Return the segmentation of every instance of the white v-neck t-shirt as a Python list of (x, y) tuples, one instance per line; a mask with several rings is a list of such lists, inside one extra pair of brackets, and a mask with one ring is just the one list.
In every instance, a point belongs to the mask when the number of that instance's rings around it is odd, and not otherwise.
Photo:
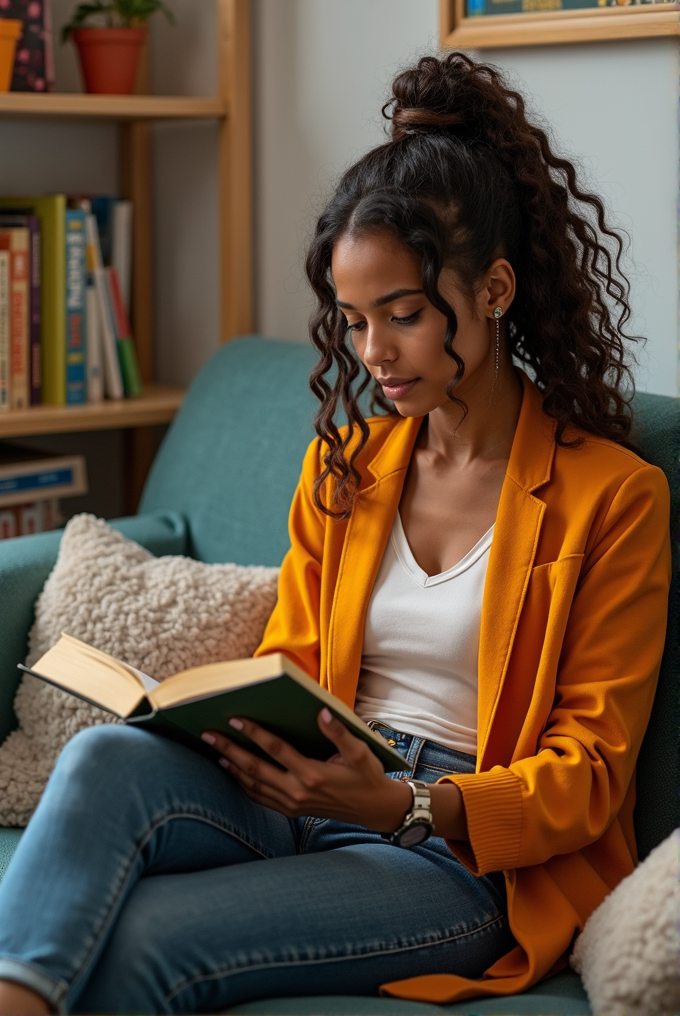
[(477, 753), (478, 658), (482, 601), (489, 553), (494, 531), (493, 525), (468, 554), (451, 569), (429, 577), (417, 563), (406, 538), (398, 511), (376, 581), (366, 616), (360, 679), (354, 709), (363, 720), (378, 720), (395, 729), (430, 739), (450, 748), (473, 755)]

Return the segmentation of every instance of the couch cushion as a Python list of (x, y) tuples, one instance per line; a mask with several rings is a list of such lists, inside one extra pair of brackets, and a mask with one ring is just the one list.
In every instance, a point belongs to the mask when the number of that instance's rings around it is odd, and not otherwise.
[(491, 999), (474, 999), (444, 1007), (392, 998), (373, 998), (354, 996), (305, 997), (263, 1000), (237, 1006), (228, 1010), (229, 1016), (320, 1016), (428, 1016), (432, 1014), (455, 1014), (459, 1016), (558, 1016), (590, 1016), (591, 1011), (580, 979), (572, 971), (566, 971), (520, 995)]
[(674, 398), (640, 393), (634, 398), (635, 430), (633, 437), (645, 459), (663, 469), (669, 481), (672, 502), (671, 517), (671, 533), (674, 561), (667, 638), (657, 691), (650, 721), (642, 747), (637, 770), (637, 801), (634, 818), (639, 855), (642, 860), (680, 824), (680, 798), (677, 789), (680, 784), (680, 638), (678, 608), (680, 592), (680, 454), (680, 403)]
[(287, 516), (307, 445), (313, 436), (312, 419), (316, 403), (306, 381), (316, 357), (309, 345), (250, 337), (231, 341), (212, 358), (192, 384), (186, 398), (157, 455), (141, 503), (140, 512), (169, 508), (182, 512), (189, 521), (192, 555), (206, 562), (279, 565), (288, 547)]

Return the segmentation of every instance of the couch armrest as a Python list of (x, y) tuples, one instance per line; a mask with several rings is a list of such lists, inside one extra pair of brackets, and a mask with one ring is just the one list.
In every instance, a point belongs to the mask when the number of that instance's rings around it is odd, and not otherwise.
[[(0, 744), (15, 725), (13, 701), (20, 674), (16, 665), (23, 661), (27, 653), (28, 635), (34, 618), (34, 604), (57, 559), (62, 532), (52, 532), (0, 542)], [(111, 521), (112, 527), (144, 546), (157, 556), (186, 553), (188, 529), (184, 518), (177, 512), (157, 512)]]

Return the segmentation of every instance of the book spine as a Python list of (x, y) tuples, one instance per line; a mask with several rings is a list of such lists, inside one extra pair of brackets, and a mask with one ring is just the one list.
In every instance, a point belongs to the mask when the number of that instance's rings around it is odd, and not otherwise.
[(86, 253), (85, 212), (78, 210), (66, 209), (66, 333), (67, 339), (66, 362), (66, 402), (70, 405), (85, 403), (87, 397), (86, 386)]
[(10, 406), (9, 389), (10, 348), (10, 257), (9, 250), (0, 250), (0, 412), (9, 410)]
[(30, 318), (29, 265), (29, 231), (27, 227), (15, 227), (0, 232), (9, 235), (10, 271), (10, 407), (15, 410), (25, 409), (30, 404), (29, 371)]
[(120, 200), (114, 205), (112, 223), (112, 247), (111, 266), (117, 270), (123, 305), (126, 316), (130, 318), (131, 304), (133, 204), (128, 200)]
[(87, 493), (87, 475), (85, 459), (81, 456), (70, 456), (8, 465), (0, 467), (0, 507), (16, 506), (31, 501), (42, 501), (62, 497), (80, 496)]
[(30, 332), (30, 405), (40, 404), (41, 398), (42, 373), (41, 364), (41, 232), (39, 219), (32, 215), (29, 219), (30, 243), (30, 301), (31, 309)]
[(117, 271), (115, 267), (106, 268), (107, 279), (116, 332), (117, 346), (126, 397), (136, 397), (141, 394), (142, 388), (134, 342), (132, 338), (130, 325), (125, 310)]
[(124, 391), (118, 355), (114, 319), (110, 303), (107, 276), (102, 262), (96, 218), (88, 214), (86, 222), (88, 244), (92, 247), (93, 272), (99, 312), (100, 331), (103, 351), (105, 389), (107, 397), (114, 399), (124, 398)]
[(104, 399), (104, 378), (99, 314), (97, 294), (93, 275), (88, 282), (86, 293), (86, 353), (87, 375), (87, 396), (89, 402), (98, 403)]

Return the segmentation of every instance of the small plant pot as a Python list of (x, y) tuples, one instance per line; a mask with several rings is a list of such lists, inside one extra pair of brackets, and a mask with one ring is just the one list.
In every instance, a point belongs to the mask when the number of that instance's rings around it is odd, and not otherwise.
[(147, 37), (147, 28), (84, 28), (73, 31), (72, 35), (79, 54), (85, 90), (93, 94), (132, 94), (134, 90), (139, 58)]
[(23, 25), (21, 21), (12, 19), (0, 19), (0, 92), (8, 92), (11, 84), (17, 42), (23, 31)]

